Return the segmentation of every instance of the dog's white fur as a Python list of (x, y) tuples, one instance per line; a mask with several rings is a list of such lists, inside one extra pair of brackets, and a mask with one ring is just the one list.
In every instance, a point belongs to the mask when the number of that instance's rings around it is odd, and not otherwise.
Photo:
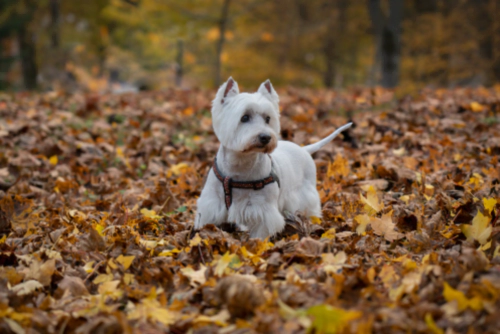
[[(255, 94), (239, 93), (238, 85), (231, 77), (219, 89), (213, 102), (212, 109), (213, 126), (216, 135), (221, 143), (217, 156), (217, 164), (222, 173), (236, 181), (252, 181), (262, 179), (270, 175), (272, 159), (279, 182), (272, 183), (259, 190), (232, 188), (232, 204), (228, 211), (225, 206), (223, 186), (211, 169), (197, 204), (197, 210), (194, 227), (198, 229), (208, 224), (218, 225), (224, 222), (232, 222), (238, 225), (241, 229), (249, 231), (251, 237), (265, 238), (284, 230), (285, 220), (282, 213), (286, 211), (293, 213), (298, 211), (308, 216), (321, 217), (320, 199), (316, 187), (316, 167), (311, 155), (333, 139), (342, 131), (351, 126), (350, 122), (319, 142), (305, 147), (301, 147), (289, 141), (277, 141), (280, 132), (279, 113), (279, 98), (269, 80), (263, 83)], [(268, 145), (262, 145), (259, 140), (259, 134), (266, 134), (272, 137)], [(250, 115), (250, 121), (243, 123), (240, 119), (245, 115)], [(269, 125), (266, 122), (266, 117), (270, 117)]]

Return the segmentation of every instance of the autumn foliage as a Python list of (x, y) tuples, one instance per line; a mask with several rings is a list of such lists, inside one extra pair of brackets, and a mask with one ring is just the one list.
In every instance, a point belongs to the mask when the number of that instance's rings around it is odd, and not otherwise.
[(210, 106), (213, 91), (170, 91), (132, 95), (66, 95), (57, 93), (2, 95), (0, 99), (0, 332), (5, 333), (187, 333), (238, 332), (309, 333), (453, 333), (496, 332), (500, 330), (500, 194), (500, 89), (427, 90), (415, 96), (396, 99), (391, 92), (378, 89), (341, 92), (288, 89), (281, 91), (282, 137), (300, 144), (311, 144), (351, 118), (356, 126), (314, 156), (318, 170), (318, 185), (323, 207), (323, 218), (307, 218), (298, 214), (288, 216), (286, 230), (270, 240), (253, 240), (229, 224), (219, 229), (211, 225), (200, 231), (193, 231), (194, 206), (219, 144), (211, 129)]

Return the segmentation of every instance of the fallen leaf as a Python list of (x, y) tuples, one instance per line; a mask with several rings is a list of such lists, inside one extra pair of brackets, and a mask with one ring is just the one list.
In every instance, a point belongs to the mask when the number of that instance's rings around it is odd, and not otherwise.
[(396, 225), (392, 221), (392, 211), (382, 215), (381, 219), (373, 217), (370, 218), (370, 224), (375, 234), (382, 236), (389, 241), (393, 241), (398, 239), (403, 236), (395, 230)]
[(130, 267), (135, 258), (135, 256), (125, 256), (121, 255), (116, 258), (116, 262), (122, 264), (123, 268), (126, 270)]
[(362, 313), (358, 311), (350, 311), (325, 305), (318, 305), (312, 307), (307, 310), (307, 314), (312, 317), (312, 323), (310, 329), (314, 330), (317, 333), (336, 333), (343, 332), (349, 325), (352, 321), (361, 317)]
[(436, 325), (430, 313), (426, 313), (425, 317), (425, 321), (429, 330), (434, 334), (444, 334), (444, 331)]
[(43, 289), (43, 285), (37, 281), (35, 280), (29, 280), (27, 281), (19, 284), (13, 287), (12, 288), (11, 290), (18, 295), (21, 296), (30, 294), (37, 290), (41, 290)]
[(446, 282), (444, 282), (444, 288), (443, 295), (446, 300), (450, 303), (456, 303), (458, 311), (462, 311), (468, 308), (478, 311), (483, 309), (483, 305), (481, 299), (478, 297), (476, 297), (469, 299), (460, 291), (454, 289)]
[(223, 276), (227, 268), (231, 265), (239, 265), (240, 263), (238, 256), (235, 254), (231, 254), (227, 251), (217, 262), (217, 264), (215, 268), (215, 275), (220, 277)]
[(371, 185), (370, 185), (367, 192), (367, 196), (366, 198), (361, 194), (360, 193), (360, 198), (363, 203), (365, 203), (365, 207), (367, 212), (368, 213), (372, 212), (377, 213), (383, 210), (384, 206), (383, 202), (380, 201), (375, 188)]
[(50, 157), (49, 161), (51, 165), (55, 165), (53, 166), (57, 165), (58, 161), (58, 157), (55, 155), (51, 157)]
[(180, 271), (183, 275), (189, 278), (191, 286), (196, 287), (202, 285), (206, 282), (206, 278), (205, 274), (206, 270), (206, 266), (200, 265), (200, 269), (196, 270), (193, 270), (195, 269), (189, 267), (183, 268)]
[(356, 233), (359, 235), (363, 235), (366, 233), (366, 229), (371, 220), (369, 216), (365, 214), (366, 215), (359, 215), (354, 218), (358, 223), (358, 225), (356, 229)]
[(468, 240), (477, 240), (481, 245), (485, 244), (490, 237), (492, 232), (492, 226), (488, 224), (491, 219), (485, 216), (479, 211), (478, 211), (472, 222), (472, 225), (468, 225), (466, 224), (462, 225), (462, 233), (466, 236)]
[(141, 214), (145, 217), (156, 221), (161, 219), (162, 218), (159, 214), (158, 216), (154, 210), (149, 210), (145, 208), (144, 208), (140, 210)]
[(473, 102), (471, 102), (469, 106), (470, 108), (473, 112), (483, 112), (481, 111), (485, 110), (485, 106), (475, 101)]
[(492, 212), (496, 205), (497, 201), (495, 198), (483, 198), (482, 200), (485, 210), (491, 215)]

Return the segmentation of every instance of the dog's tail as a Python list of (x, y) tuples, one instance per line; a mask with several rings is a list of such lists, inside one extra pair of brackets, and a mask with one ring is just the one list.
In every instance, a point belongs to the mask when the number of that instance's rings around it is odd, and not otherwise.
[(339, 134), (343, 131), (351, 127), (353, 123), (352, 122), (344, 125), (325, 138), (316, 143), (303, 147), (307, 152), (311, 155), (319, 150), (325, 145), (331, 141)]

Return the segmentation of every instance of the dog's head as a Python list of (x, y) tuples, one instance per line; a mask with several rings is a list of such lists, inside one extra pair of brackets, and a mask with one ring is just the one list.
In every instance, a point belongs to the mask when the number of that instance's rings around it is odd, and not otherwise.
[(261, 84), (257, 92), (253, 93), (239, 93), (238, 84), (230, 77), (219, 89), (213, 102), (212, 107), (212, 120), (215, 133), (220, 141), (222, 145), (230, 149), (244, 153), (256, 152), (269, 153), (273, 151), (277, 146), (278, 134), (280, 133), (279, 112), (279, 98), (270, 81), (268, 80)]

